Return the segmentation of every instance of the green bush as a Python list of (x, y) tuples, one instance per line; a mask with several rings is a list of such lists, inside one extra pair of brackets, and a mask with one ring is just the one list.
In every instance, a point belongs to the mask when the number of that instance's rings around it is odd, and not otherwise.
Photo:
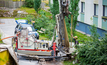
[(0, 35), (0, 44), (4, 43), (3, 42), (1, 39), (1, 33)]
[(91, 40), (83, 43), (85, 44), (81, 46), (78, 48), (78, 53), (77, 57), (79, 60), (79, 64), (82, 65), (107, 65), (107, 34), (105, 34), (105, 37), (101, 38), (100, 42), (98, 38), (99, 38), (99, 36), (96, 32), (97, 30), (93, 25), (91, 30), (89, 30), (93, 33), (91, 33), (92, 35), (91, 36)]
[(51, 19), (48, 17), (46, 17), (46, 12), (42, 10), (41, 10), (38, 12), (39, 14), (41, 16), (35, 19), (35, 26), (34, 27), (39, 30), (42, 28), (46, 29), (45, 30), (44, 34), (47, 34), (47, 37), (50, 39), (52, 37), (55, 25), (55, 21)]
[(34, 8), (37, 13), (38, 13), (39, 9), (40, 11), (41, 0), (34, 0)]
[(50, 10), (52, 14), (53, 19), (55, 20), (55, 15), (58, 14), (59, 14), (59, 5), (58, 0), (53, 0), (53, 4), (50, 4)]
[(41, 30), (41, 28), (45, 29), (44, 33), (39, 34), (42, 35), (44, 35), (46, 38), (51, 39), (51, 37), (52, 37), (55, 25), (55, 21), (49, 17), (52, 15), (50, 13), (43, 10), (39, 10), (41, 11), (38, 11), (38, 15), (35, 17), (36, 16), (29, 14), (31, 15), (27, 15), (27, 19), (29, 24), (33, 24), (31, 22), (31, 20), (35, 21), (34, 28), (35, 26), (35, 29)]
[(35, 21), (35, 19), (34, 15), (29, 15), (31, 14), (27, 15), (27, 20), (29, 24), (32, 24), (31, 21)]
[(23, 6), (27, 7), (32, 8), (34, 7), (34, 0), (25, 0), (25, 5)]

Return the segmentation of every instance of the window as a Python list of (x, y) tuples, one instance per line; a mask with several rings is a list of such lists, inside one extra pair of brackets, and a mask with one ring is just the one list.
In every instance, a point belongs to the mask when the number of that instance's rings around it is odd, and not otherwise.
[(94, 4), (94, 15), (98, 15), (98, 4)]
[(103, 5), (103, 16), (107, 16), (107, 6)]
[(81, 12), (85, 12), (85, 3), (83, 2), (81, 2)]
[(15, 27), (18, 28), (20, 26), (18, 25)]

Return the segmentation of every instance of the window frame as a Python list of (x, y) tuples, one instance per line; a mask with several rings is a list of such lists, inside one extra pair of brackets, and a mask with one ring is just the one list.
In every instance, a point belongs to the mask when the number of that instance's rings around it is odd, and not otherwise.
[(81, 12), (84, 13), (85, 11), (85, 2), (81, 2)]

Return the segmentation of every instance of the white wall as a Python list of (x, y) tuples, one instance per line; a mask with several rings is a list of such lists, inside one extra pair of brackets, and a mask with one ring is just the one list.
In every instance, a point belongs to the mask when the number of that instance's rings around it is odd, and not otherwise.
[(93, 0), (85, 0), (85, 18), (84, 22), (91, 25), (93, 24), (93, 20), (90, 19), (93, 18), (94, 12), (94, 7)]
[[(84, 19), (84, 23), (86, 23), (90, 25), (93, 25), (93, 20), (92, 21), (91, 18), (93, 19), (94, 14), (94, 0), (83, 0), (85, 1), (85, 10), (84, 17), (85, 15)], [(102, 0), (98, 0), (98, 27), (101, 28), (102, 26), (102, 21), (103, 11)], [(82, 21), (81, 20), (80, 17), (81, 19), (80, 13), (81, 15), (81, 1), (84, 1), (82, 0), (80, 0), (78, 7), (79, 5), (79, 12), (78, 21)]]
[(78, 17), (78, 21), (82, 21), (80, 20), (81, 8), (81, 2), (80, 0), (78, 5), (79, 9), (78, 13), (79, 13)]
[(98, 27), (101, 28), (102, 26), (102, 21), (103, 11), (102, 0), (99, 0), (98, 3), (99, 3), (98, 7), (99, 5), (98, 14)]

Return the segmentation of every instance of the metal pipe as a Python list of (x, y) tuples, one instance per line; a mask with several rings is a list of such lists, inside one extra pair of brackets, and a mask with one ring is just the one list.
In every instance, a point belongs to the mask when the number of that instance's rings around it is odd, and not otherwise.
[(71, 15), (71, 49), (72, 47), (72, 27), (73, 19), (73, 15)]

